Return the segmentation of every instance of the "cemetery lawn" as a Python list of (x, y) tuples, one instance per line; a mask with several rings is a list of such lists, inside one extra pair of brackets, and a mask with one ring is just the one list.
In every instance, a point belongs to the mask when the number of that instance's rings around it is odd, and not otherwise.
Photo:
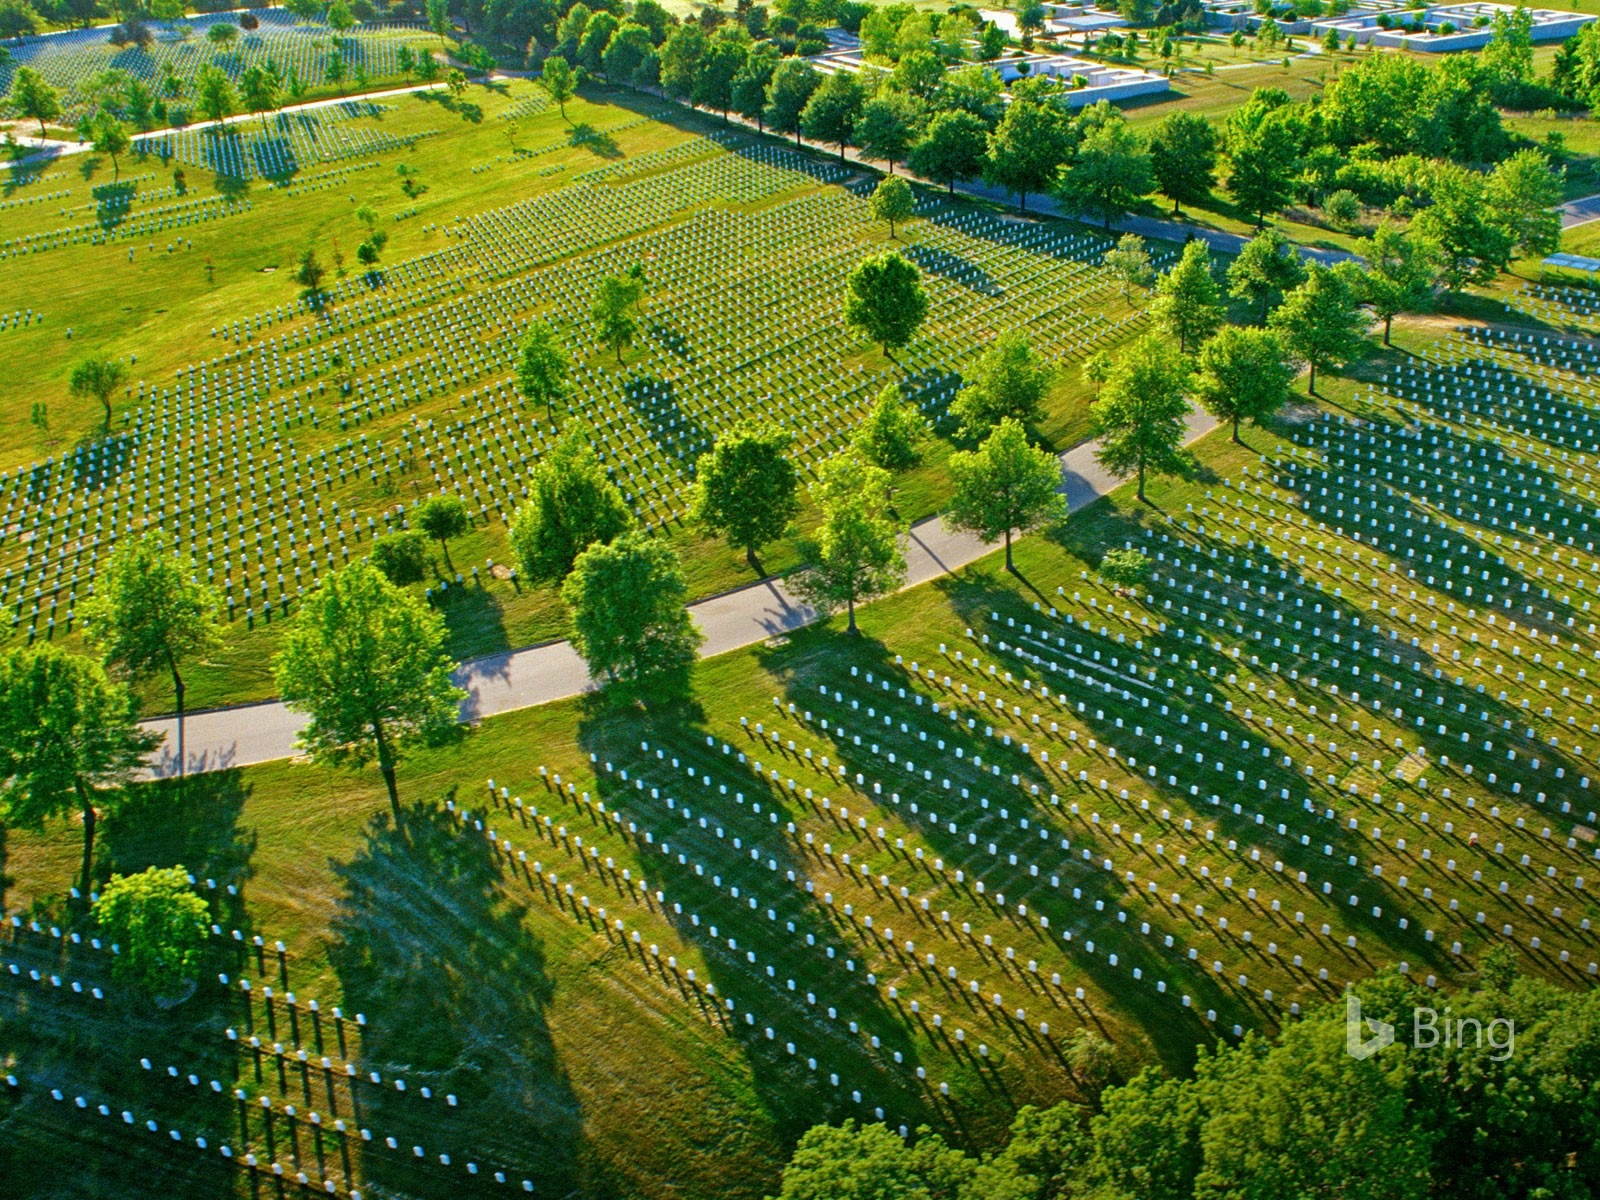
[[(1147, 506), (1126, 487), (1017, 548), (1018, 577), (997, 556), (864, 609), (859, 640), (835, 622), (696, 665), (690, 695), (645, 712), (593, 697), (502, 716), (401, 766), (401, 831), (391, 829), (378, 779), (289, 762), (145, 788), (106, 823), (98, 875), (178, 860), (217, 886), (214, 969), (255, 980), (254, 1028), (266, 1022), (262, 983), (366, 1019), (362, 1065), (392, 1082), (360, 1093), (373, 1129), (397, 1134), (400, 1154), (360, 1153), (357, 1170), (425, 1196), (459, 1195), (467, 1156), (556, 1191), (578, 1184), (594, 1195), (751, 1197), (773, 1191), (785, 1150), (804, 1126), (847, 1116), (933, 1126), (966, 1145), (991, 1145), (1018, 1104), (1078, 1095), (1154, 1061), (1181, 1069), (1200, 1044), (1288, 1021), (1297, 1005), (1336, 998), (1347, 981), (1402, 965), (1416, 977), (1462, 983), (1487, 947), (1509, 939), (1525, 970), (1579, 985), (1598, 970), (1593, 901), (1593, 665), (1600, 650), (1586, 597), (1600, 586), (1592, 548), (1592, 454), (1567, 443), (1600, 441), (1561, 366), (1575, 353), (1451, 333), (1463, 313), (1397, 322), (1396, 341), (1235, 446), (1221, 430), (1199, 442), (1194, 479), (1153, 481)], [(0, 1018), (0, 1051), (72, 1090), (112, 1089), (145, 1056), (241, 1084), (276, 1105), (306, 1103), (292, 1066), (284, 1086), (219, 1032), (246, 1020), (243, 1003), (207, 986), (172, 1016), (96, 1023), (90, 1001), (42, 984), (23, 986), (52, 1020)], [(7, 909), (57, 916), (77, 859), (75, 828), (6, 837)], [(152, 1118), (261, 1149), (269, 1127), (195, 1100), (181, 1077), (151, 1093)], [(1102, 550), (1131, 541), (1151, 555), (1156, 577), (1136, 595), (1112, 593), (1093, 574)], [(7, 953), (98, 987), (104, 956), (54, 949), (46, 933), (16, 937)], [(32, 1088), (29, 1114), (120, 1147), (116, 1124), (57, 1106)], [(1493, 398), (1536, 379), (1544, 389), (1508, 415)], [(450, 1151), (454, 1167), (412, 1165), (409, 1142)], [(1484, 380), (1460, 414), (1451, 389)], [(424, 1081), (460, 1107), (418, 1099)], [(274, 940), (286, 943), (286, 979), (271, 958)], [(1106, 1069), (1089, 1033), (1115, 1047)]]
[[(501, 578), (512, 557), (505, 533), (526, 468), (567, 420), (522, 409), (509, 380), (518, 337), (532, 317), (554, 320), (570, 345), (585, 419), (616, 431), (602, 453), (636, 486), (639, 512), (679, 550), (695, 597), (753, 581), (741, 554), (685, 526), (688, 469), (720, 427), (768, 415), (798, 430), (803, 469), (845, 439), (883, 382), (903, 378), (935, 417), (954, 393), (950, 373), (1012, 322), (1028, 322), (1041, 350), (1063, 367), (1036, 436), (1060, 450), (1088, 436), (1087, 393), (1076, 369), (1086, 345), (1115, 345), (1145, 321), (1077, 258), (1099, 242), (1071, 222), (1016, 223), (981, 206), (943, 202), (892, 239), (868, 218), (859, 190), (871, 176), (822, 164), (649, 97), (593, 90), (560, 113), (526, 80), (473, 85), (459, 102), (439, 91), (241, 123), (224, 138), (192, 132), (114, 165), (102, 155), (70, 156), (0, 183), (8, 234), (25, 247), (0, 260), (13, 306), (45, 317), (0, 332), (13, 359), (31, 366), (0, 378), (0, 503), (9, 502), (0, 571), (13, 617), (0, 634), (66, 638), (74, 591), (112, 540), (105, 526), (196, 496), (182, 544), (235, 598), (224, 648), (189, 677), (189, 705), (200, 707), (265, 698), (282, 601), (398, 523), (400, 508), (457, 480), (480, 518), (448, 551), (466, 584), (442, 603), (455, 656), (470, 657), (562, 636), (565, 622), (554, 591)], [(900, 369), (839, 322), (843, 276), (856, 261), (892, 244), (921, 260), (935, 308)], [(594, 281), (639, 261), (654, 275), (643, 336), (622, 365), (592, 338), (587, 313)], [(898, 484), (897, 504), (911, 521), (938, 511), (949, 497), (942, 466), (952, 446), (947, 428)], [(107, 439), (99, 400), (69, 395), (67, 377), (84, 356), (118, 357), (128, 368)], [(771, 320), (744, 351), (726, 341), (754, 295), (805, 295), (805, 319)], [(71, 475), (51, 490), (42, 529), (24, 528), (22, 477), (32, 464)], [(294, 274), (307, 246), (320, 256), (332, 296), (318, 313), (305, 308)], [(389, 236), (376, 275), (354, 262), (366, 206)], [(592, 229), (568, 196), (617, 197), (617, 210)], [(179, 394), (198, 395), (204, 370), (211, 423), (181, 417)], [(714, 400), (718, 372), (740, 371), (736, 416)], [(768, 573), (797, 565), (793, 538), (762, 551)], [(1036, 235), (1082, 242), (1069, 258), (1039, 253), (1027, 239)], [(553, 220), (560, 237), (510, 234), (501, 222)], [(221, 160), (253, 163), (247, 180), (211, 167)], [(145, 691), (147, 713), (171, 707), (162, 686)], [(142, 460), (125, 461), (137, 432)]]

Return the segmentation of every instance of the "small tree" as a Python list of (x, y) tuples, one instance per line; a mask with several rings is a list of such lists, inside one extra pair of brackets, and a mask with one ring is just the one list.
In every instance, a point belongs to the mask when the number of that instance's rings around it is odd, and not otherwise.
[(62, 108), (58, 91), (45, 80), (33, 67), (27, 65), (16, 68), (9, 95), (12, 106), (19, 116), (38, 121), (41, 139), (46, 136), (45, 122), (60, 119)]
[(185, 771), (184, 720), (185, 685), (181, 672), (182, 665), (218, 647), (221, 641), (216, 615), (219, 603), (216, 592), (199, 581), (193, 562), (167, 549), (163, 538), (151, 534), (119, 543), (96, 578), (94, 595), (83, 605), (85, 635), (115, 672), (137, 683), (167, 673), (173, 684), (177, 718), (179, 772)]
[(356, 23), (350, 7), (342, 0), (334, 0), (327, 12), (325, 19), (328, 26), (337, 34), (341, 36), (349, 33)]
[(448, 570), (454, 575), (454, 568), (448, 551), (448, 539), (463, 535), (471, 529), (472, 523), (467, 507), (459, 496), (449, 493), (429, 497), (414, 510), (413, 517), (417, 527), (424, 535), (439, 542)]
[(947, 523), (956, 529), (972, 532), (988, 543), (998, 536), (1004, 536), (1006, 569), (1015, 573), (1012, 552), (1012, 531), (1023, 532), (1065, 519), (1068, 505), (1060, 490), (1062, 480), (1060, 463), (1050, 451), (1030, 447), (1023, 424), (1010, 417), (1003, 419), (977, 451), (953, 453), (948, 464), (955, 488)]
[(442, 46), (453, 27), (449, 10), (449, 0), (426, 0), (425, 10), (429, 29), (438, 36)]
[(131, 148), (131, 139), (124, 124), (109, 112), (101, 112), (93, 121), (91, 142), (96, 152), (107, 154), (112, 159), (114, 170), (114, 179), (120, 179), (119, 157)]
[(874, 219), (886, 221), (889, 225), (892, 239), (896, 237), (895, 223), (910, 220), (915, 212), (915, 201), (910, 186), (900, 177), (891, 175), (883, 179), (875, 189), (870, 202), (870, 207)]
[(1272, 299), (1298, 286), (1305, 279), (1305, 266), (1295, 246), (1281, 233), (1275, 230), (1268, 230), (1258, 234), (1246, 243), (1227, 271), (1229, 294), (1236, 299), (1248, 300), (1259, 305), (1258, 322), (1264, 324), (1269, 314), (1269, 306)]
[(632, 526), (632, 514), (622, 496), (594, 456), (587, 443), (575, 434), (569, 434), (538, 462), (529, 480), (529, 499), (515, 512), (510, 529), (510, 540), (522, 574), (531, 580), (565, 578), (580, 553), (593, 543), (610, 541)]
[(1179, 261), (1158, 283), (1151, 311), (1158, 328), (1178, 338), (1180, 351), (1187, 352), (1213, 334), (1223, 321), (1223, 311), (1220, 290), (1212, 273), (1209, 249), (1203, 241), (1197, 239), (1186, 244)]
[(80, 891), (86, 898), (91, 890), (94, 845), (100, 804), (131, 780), (147, 754), (161, 742), (161, 736), (138, 728), (135, 704), (126, 687), (111, 681), (98, 661), (47, 644), (10, 650), (0, 661), (0, 808), (9, 826), (40, 830), (46, 821), (77, 811), (83, 823), (83, 846)]
[(1384, 323), (1384, 345), (1390, 345), (1391, 320), (1400, 313), (1425, 311), (1432, 305), (1439, 280), (1439, 251), (1437, 246), (1419, 233), (1401, 230), (1385, 217), (1371, 237), (1358, 243), (1358, 250), (1367, 266), (1357, 285), (1359, 296)]
[(326, 272), (326, 268), (317, 255), (314, 248), (308, 246), (298, 261), (294, 279), (314, 297), (320, 292), (321, 284)]
[(574, 73), (566, 58), (559, 55), (553, 55), (544, 62), (540, 79), (541, 86), (558, 105), (561, 116), (565, 119), (565, 103), (571, 100), (575, 94), (576, 84)]
[(93, 909), (104, 938), (119, 948), (112, 974), (156, 997), (172, 996), (184, 983), (193, 979), (199, 968), (208, 934), (209, 912), (205, 901), (192, 889), (183, 865), (163, 869), (154, 867), (133, 875), (113, 875)]
[(112, 417), (112, 398), (118, 388), (122, 386), (126, 378), (126, 370), (120, 362), (104, 357), (97, 357), (82, 361), (75, 366), (69, 378), (69, 394), (80, 397), (92, 397), (100, 402), (104, 409), (104, 430), (109, 434)]
[(869, 463), (886, 470), (899, 470), (915, 464), (920, 459), (920, 445), (928, 435), (928, 423), (914, 404), (902, 398), (898, 385), (891, 382), (881, 390), (873, 407), (852, 440), (852, 444)]
[(888, 251), (860, 263), (848, 277), (845, 316), (847, 324), (860, 330), (880, 345), (887, 356), (893, 359), (893, 352), (907, 345), (926, 315), (928, 300), (918, 269), (896, 251)]
[(1208, 412), (1232, 424), (1232, 440), (1238, 444), (1240, 420), (1247, 420), (1263, 426), (1285, 403), (1295, 373), (1276, 335), (1264, 329), (1225, 327), (1201, 348), (1193, 395)]
[(1123, 590), (1134, 590), (1148, 582), (1152, 569), (1151, 560), (1138, 549), (1124, 548), (1108, 550), (1104, 554), (1098, 569), (1099, 577), (1119, 592)]
[(637, 309), (645, 292), (643, 282), (639, 278), (610, 276), (601, 280), (591, 310), (599, 341), (615, 350), (619, 364), (623, 363), (623, 349), (632, 344), (638, 330)]
[(1138, 499), (1145, 501), (1146, 474), (1183, 474), (1190, 463), (1182, 448), (1186, 428), (1185, 419), (1190, 409), (1183, 395), (1190, 379), (1190, 367), (1182, 353), (1156, 335), (1145, 335), (1131, 344), (1115, 361), (1091, 410), (1095, 430), (1102, 440), (1096, 458), (1112, 474), (1123, 478), (1136, 474)]
[(1043, 417), (1043, 402), (1054, 376), (1052, 368), (1033, 349), (1026, 334), (1019, 329), (1001, 334), (977, 362), (970, 379), (951, 404), (950, 412), (960, 421), (963, 433), (970, 437), (983, 436), (1007, 418), (1027, 424), (1036, 422)]
[(1143, 238), (1136, 234), (1129, 233), (1123, 235), (1112, 249), (1103, 255), (1103, 264), (1121, 284), (1124, 301), (1130, 301), (1133, 288), (1148, 290), (1156, 283), (1157, 275)]
[(690, 505), (692, 519), (709, 533), (724, 536), (732, 546), (745, 549), (747, 563), (759, 572), (758, 548), (782, 535), (799, 512), (798, 475), (786, 452), (793, 435), (773, 427), (735, 429), (719, 437), (711, 452), (699, 457)]
[(828, 458), (818, 469), (818, 478), (809, 491), (823, 515), (815, 536), (801, 544), (805, 569), (789, 581), (798, 595), (826, 612), (845, 605), (848, 615), (847, 633), (858, 634), (855, 605), (896, 588), (905, 577), (906, 565), (902, 547), (905, 527), (889, 516), (889, 473), (869, 464), (851, 451)]
[(420, 582), (427, 576), (429, 557), (427, 539), (422, 533), (412, 530), (403, 530), (381, 536), (373, 542), (369, 557), (374, 567), (381, 572), (388, 581), (399, 588)]
[(238, 102), (234, 87), (227, 74), (210, 63), (201, 68), (198, 78), (197, 102), (200, 113), (208, 122), (219, 123), (236, 111)]
[(240, 89), (246, 109), (259, 115), (264, 129), (266, 128), (265, 113), (276, 110), (280, 102), (281, 81), (276, 72), (259, 65), (252, 65), (243, 72), (240, 79)]
[(517, 368), (517, 380), (519, 391), (530, 403), (545, 405), (548, 419), (553, 423), (555, 403), (566, 399), (569, 392), (568, 363), (555, 331), (543, 321), (535, 321), (529, 327), (520, 346)]
[(686, 610), (687, 590), (676, 556), (666, 544), (632, 531), (610, 542), (591, 545), (578, 558), (562, 587), (562, 597), (571, 615), (571, 640), (593, 675), (636, 688), (648, 688), (689, 668), (702, 637)]
[(1269, 318), (1269, 327), (1278, 333), (1286, 350), (1309, 366), (1308, 392), (1314, 396), (1318, 369), (1337, 369), (1361, 353), (1369, 321), (1358, 306), (1358, 299), (1346, 273), (1314, 263), (1309, 267), (1307, 280), (1286, 296), (1283, 303)]
[(377, 760), (397, 825), (401, 819), (395, 769), (409, 747), (439, 741), (454, 729), (463, 692), (451, 682), (452, 663), (444, 652), (445, 628), (441, 617), (412, 595), (396, 587), (368, 562), (356, 562), (325, 578), (290, 621), (273, 667), (283, 703), (311, 718), (298, 740), (315, 761), (358, 768)]

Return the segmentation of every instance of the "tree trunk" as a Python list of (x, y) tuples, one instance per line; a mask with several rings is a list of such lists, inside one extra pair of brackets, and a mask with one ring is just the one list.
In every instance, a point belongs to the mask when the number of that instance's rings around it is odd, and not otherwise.
[(746, 556), (747, 564), (753, 569), (759, 572), (760, 566), (755, 551), (755, 545), (746, 545)]
[(112, 408), (110, 396), (102, 397), (102, 401), (105, 411), (104, 430), (108, 435), (111, 429), (112, 417)]
[(185, 737), (185, 686), (178, 668), (175, 657), (169, 649), (168, 654), (169, 665), (173, 680), (175, 692), (177, 724), (177, 742), (180, 780), (184, 775), (186, 770)]
[(854, 598), (852, 596), (847, 599), (847, 633), (853, 635), (857, 635), (858, 631), (855, 614), (854, 605)]
[(1392, 321), (1392, 314), (1385, 317), (1384, 346), (1391, 346), (1390, 336)]
[(395, 765), (386, 737), (380, 723), (376, 727), (376, 738), (380, 771), (384, 780), (397, 832), (400, 827), (401, 813), (396, 782)]
[(1019, 192), (1019, 211), (1024, 213), (1027, 211), (1026, 206), (1027, 192)]
[(1239, 435), (1239, 418), (1237, 414), (1232, 418), (1232, 441), (1236, 444), (1242, 444)]
[(1310, 370), (1308, 386), (1308, 394), (1312, 396), (1316, 396), (1316, 366), (1313, 361), (1310, 365)]
[(443, 538), (440, 538), (442, 552), (446, 562), (447, 569), (452, 577), (455, 573), (453, 563), (449, 554), (447, 540)]
[(1012, 543), (1011, 530), (1008, 526), (1004, 534), (1006, 568), (1008, 572), (1016, 573), (1012, 557)]
[(93, 853), (97, 819), (92, 796), (81, 779), (75, 781), (75, 787), (79, 800), (83, 818), (84, 830), (83, 853), (80, 880), (80, 888), (83, 902), (87, 906), (91, 888)]
[(949, 181), (948, 188), (948, 194), (953, 196), (955, 180), (953, 176)]
[(1146, 502), (1145, 487), (1145, 466), (1141, 461), (1138, 470), (1137, 499), (1142, 502)]

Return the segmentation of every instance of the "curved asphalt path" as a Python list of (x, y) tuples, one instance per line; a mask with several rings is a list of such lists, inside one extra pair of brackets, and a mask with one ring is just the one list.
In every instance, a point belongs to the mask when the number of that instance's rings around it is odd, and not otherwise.
[[(494, 654), (462, 663), (453, 678), (468, 694), (462, 706), (461, 720), (469, 721), (575, 696), (594, 686), (585, 665), (568, 642), (563, 641)], [(306, 718), (273, 701), (189, 714), (185, 721), (185, 754), (188, 774), (228, 769), (292, 757), (296, 752), (294, 741)], [(705, 637), (700, 655), (707, 657), (736, 650), (817, 621), (819, 613), (791, 595), (779, 579), (768, 579), (692, 604), (689, 610)], [(922, 584), (973, 562), (999, 547), (968, 534), (951, 531), (937, 515), (912, 526), (906, 553), (908, 570), (904, 588)], [(1096, 442), (1086, 442), (1062, 454), (1062, 490), (1074, 512), (1104, 495), (1120, 483), (1095, 462)], [(145, 727), (165, 733), (167, 739), (152, 758), (151, 774), (165, 778), (178, 774), (176, 718), (166, 717), (144, 722)], [(1216, 419), (1198, 410), (1187, 418), (1189, 442), (1214, 429)]]

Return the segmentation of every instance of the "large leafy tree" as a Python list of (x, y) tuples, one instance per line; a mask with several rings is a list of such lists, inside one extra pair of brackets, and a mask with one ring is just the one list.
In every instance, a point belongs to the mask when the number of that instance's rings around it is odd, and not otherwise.
[(131, 149), (131, 138), (124, 124), (110, 112), (102, 112), (95, 117), (89, 129), (89, 140), (97, 152), (106, 154), (113, 162), (114, 180), (120, 178), (120, 157)]
[(1263, 225), (1267, 216), (1281, 210), (1292, 197), (1295, 176), (1298, 172), (1301, 144), (1288, 106), (1266, 107), (1254, 99), (1230, 118), (1227, 138), (1229, 161), (1228, 190), (1241, 207), (1256, 217), (1257, 227)]
[(1102, 262), (1108, 271), (1121, 283), (1124, 301), (1131, 301), (1133, 288), (1150, 289), (1156, 281), (1157, 276), (1144, 239), (1137, 234), (1129, 233), (1123, 235), (1112, 249), (1105, 252)]
[(569, 393), (568, 364), (565, 353), (553, 328), (543, 321), (534, 321), (529, 327), (520, 345), (517, 363), (517, 385), (522, 396), (531, 403), (545, 405), (548, 419), (554, 422), (554, 406), (559, 401), (565, 401)]
[(570, 612), (572, 643), (594, 674), (630, 686), (647, 688), (689, 667), (701, 638), (686, 610), (687, 588), (675, 555), (665, 543), (634, 531), (607, 543), (595, 543), (580, 555), (562, 587), (562, 597)]
[(566, 575), (581, 552), (593, 543), (611, 540), (631, 527), (633, 514), (584, 439), (571, 433), (540, 459), (530, 476), (528, 500), (515, 511), (510, 529), (510, 542), (523, 575), (531, 579), (560, 579)]
[(1006, 570), (1015, 572), (1012, 554), (1012, 531), (1023, 532), (1064, 519), (1067, 513), (1067, 501), (1061, 493), (1061, 465), (1050, 451), (1029, 446), (1024, 425), (1010, 417), (1003, 419), (976, 451), (959, 451), (951, 456), (948, 467), (955, 486), (947, 521), (953, 528), (970, 531), (987, 542), (1004, 537)]
[(984, 177), (989, 183), (1018, 195), (1020, 208), (1025, 211), (1028, 194), (1047, 190), (1055, 181), (1062, 165), (1070, 156), (1073, 146), (1069, 120), (1061, 109), (1047, 99), (1018, 99), (1011, 104), (990, 137)]
[(444, 652), (445, 628), (441, 617), (416, 597), (390, 583), (377, 568), (361, 560), (326, 576), (291, 619), (273, 666), (281, 697), (287, 706), (310, 717), (298, 740), (316, 761), (358, 768), (377, 761), (397, 825), (401, 819), (395, 769), (409, 747), (438, 742), (454, 730), (464, 692), (451, 681), (452, 662)]
[(925, 120), (925, 109), (916, 97), (889, 89), (865, 102), (855, 129), (855, 139), (863, 159), (886, 162), (892, 175), (895, 163), (904, 160), (921, 135)]
[(904, 579), (906, 568), (903, 550), (905, 526), (890, 515), (888, 472), (868, 463), (852, 451), (828, 458), (819, 468), (810, 492), (822, 515), (816, 534), (801, 545), (805, 569), (790, 581), (796, 593), (821, 609), (831, 611), (843, 605), (848, 614), (847, 633), (858, 634), (855, 605), (894, 589)]
[(708, 37), (698, 24), (684, 24), (673, 29), (661, 49), (660, 81), (663, 88), (670, 95), (678, 99), (688, 99), (693, 95), (694, 87), (708, 50)]
[(750, 52), (745, 43), (732, 36), (719, 36), (711, 41), (694, 82), (691, 97), (692, 103), (721, 112), (725, 119), (735, 100), (735, 83), (745, 66)]
[(186, 982), (196, 978), (208, 934), (209, 912), (205, 902), (192, 888), (183, 865), (168, 868), (153, 867), (132, 875), (113, 875), (94, 906), (95, 917), (105, 938), (119, 947), (112, 974), (156, 997), (171, 996)]
[(1043, 415), (1043, 402), (1054, 376), (1053, 369), (1033, 348), (1025, 332), (1012, 330), (1001, 334), (977, 362), (970, 378), (952, 403), (950, 412), (960, 421), (964, 433), (970, 437), (982, 436), (1008, 418), (1025, 424), (1038, 421)]
[(912, 219), (915, 213), (915, 200), (909, 184), (902, 178), (890, 175), (882, 179), (874, 191), (870, 203), (871, 212), (875, 219), (882, 220), (889, 224), (892, 239), (896, 237), (895, 225)]
[(172, 680), (177, 715), (179, 772), (185, 769), (184, 722), (185, 694), (182, 666), (219, 646), (221, 638), (217, 623), (218, 596), (198, 579), (195, 564), (166, 547), (155, 534), (120, 542), (94, 580), (94, 593), (82, 608), (86, 635), (116, 673), (136, 682), (167, 674)]
[(1158, 327), (1178, 339), (1180, 351), (1187, 352), (1211, 336), (1222, 323), (1224, 314), (1220, 289), (1212, 272), (1209, 248), (1201, 239), (1195, 239), (1185, 246), (1178, 262), (1158, 281), (1151, 313)]
[(952, 195), (956, 183), (970, 180), (982, 175), (987, 150), (988, 128), (978, 116), (966, 111), (941, 111), (932, 118), (921, 140), (912, 148), (907, 160), (908, 168), (917, 175), (946, 184)]
[(46, 131), (46, 122), (56, 120), (61, 116), (62, 110), (59, 94), (33, 67), (24, 65), (17, 68), (13, 77), (9, 94), (11, 104), (17, 115), (39, 121), (39, 137), (44, 138)]
[(798, 473), (786, 453), (793, 435), (772, 426), (734, 429), (718, 438), (712, 450), (698, 459), (691, 501), (692, 519), (710, 533), (724, 536), (732, 546), (744, 548), (747, 564), (759, 571), (758, 548), (782, 535), (799, 512)]
[(568, 60), (558, 53), (546, 59), (541, 70), (540, 85), (557, 104), (561, 115), (565, 120), (565, 104), (573, 98), (576, 88), (575, 74)]
[(826, 77), (811, 94), (801, 114), (801, 131), (811, 141), (837, 145), (841, 161), (845, 161), (845, 151), (860, 119), (865, 99), (865, 93), (859, 76), (855, 72), (839, 71)]
[(1179, 110), (1163, 118), (1152, 133), (1149, 145), (1151, 169), (1156, 188), (1173, 202), (1173, 215), (1180, 215), (1183, 204), (1199, 204), (1208, 198), (1215, 181), (1219, 139), (1214, 126), (1201, 115)]
[(917, 268), (896, 251), (888, 251), (860, 263), (848, 276), (845, 315), (847, 324), (860, 330), (880, 345), (889, 357), (908, 344), (926, 315), (929, 302)]
[(277, 109), (281, 101), (281, 81), (276, 71), (260, 64), (253, 64), (243, 71), (240, 78), (240, 93), (246, 109), (260, 116), (263, 128), (266, 128), (266, 114)]
[(1525, 255), (1549, 255), (1559, 248), (1561, 237), (1561, 213), (1563, 169), (1554, 169), (1542, 151), (1530, 148), (1516, 153), (1498, 164), (1488, 176), (1485, 194), (1495, 221), (1511, 239), (1515, 251)]
[(112, 681), (98, 661), (48, 645), (13, 649), (0, 659), (0, 808), (10, 826), (39, 830), (46, 821), (78, 811), (84, 831), (80, 891), (86, 897), (91, 892), (94, 845), (100, 808), (142, 768), (144, 757), (160, 743), (161, 736), (138, 728), (134, 700), (125, 686)]
[(1419, 233), (1400, 229), (1386, 217), (1371, 236), (1358, 243), (1357, 248), (1367, 267), (1357, 283), (1359, 297), (1384, 323), (1384, 344), (1389, 346), (1392, 319), (1401, 313), (1426, 311), (1432, 304), (1439, 276), (1439, 252), (1437, 247)]
[(765, 125), (771, 127), (775, 132), (794, 135), (798, 147), (801, 133), (801, 116), (813, 93), (821, 82), (821, 76), (808, 60), (789, 58), (781, 61), (773, 68), (766, 90), (766, 101), (763, 111)]
[(1120, 477), (1137, 476), (1139, 500), (1144, 501), (1147, 474), (1183, 474), (1189, 467), (1189, 457), (1182, 449), (1190, 407), (1185, 397), (1192, 371), (1184, 354), (1153, 333), (1137, 339), (1114, 361), (1090, 413), (1101, 442), (1096, 458), (1110, 472)]
[(1108, 106), (1109, 113), (1090, 123), (1069, 166), (1063, 169), (1053, 187), (1055, 193), (1071, 210), (1100, 216), (1105, 229), (1109, 230), (1112, 220), (1122, 216), (1154, 186), (1150, 156), (1142, 138), (1130, 128), (1120, 112)]
[(1246, 420), (1261, 426), (1283, 406), (1295, 372), (1277, 336), (1270, 331), (1230, 326), (1220, 331), (1201, 348), (1193, 390), (1194, 398), (1210, 413), (1232, 424), (1232, 441), (1239, 442), (1239, 422)]
[[(196, 95), (198, 110), (207, 121), (218, 122), (238, 111), (238, 99), (232, 82), (228, 75), (219, 68), (211, 64), (206, 64), (199, 73)], [(342, 68), (343, 60), (336, 50), (330, 57), (330, 67), (334, 59), (339, 62), (341, 70), (337, 81), (331, 70), (328, 75), (330, 81), (340, 82), (343, 78)]]
[(1491, 207), (1484, 178), (1477, 173), (1451, 164), (1436, 165), (1428, 190), (1430, 203), (1415, 218), (1411, 229), (1439, 246), (1444, 283), (1453, 292), (1472, 284), (1490, 283), (1509, 263), (1515, 247), (1515, 236), (1497, 220)]
[(414, 530), (403, 530), (381, 536), (373, 542), (369, 557), (373, 565), (393, 584), (403, 587), (420, 582), (427, 577), (430, 563), (428, 540), (422, 533)]
[(732, 110), (741, 116), (757, 122), (759, 129), (763, 129), (769, 86), (780, 58), (778, 49), (773, 42), (762, 42), (754, 46), (733, 78), (730, 95)]
[(104, 430), (110, 432), (112, 416), (112, 398), (127, 378), (126, 368), (118, 361), (101, 356), (80, 361), (73, 369), (69, 378), (69, 393), (75, 396), (92, 397), (100, 402), (104, 410)]
[(1305, 266), (1295, 246), (1281, 233), (1275, 230), (1264, 230), (1246, 242), (1227, 271), (1229, 294), (1236, 299), (1243, 299), (1259, 305), (1258, 321), (1265, 324), (1271, 301), (1299, 285), (1305, 278)]
[(928, 422), (914, 404), (903, 398), (897, 385), (889, 382), (880, 392), (872, 408), (852, 439), (852, 444), (869, 463), (887, 470), (898, 470), (915, 464), (920, 456), (920, 446), (929, 434)]
[(1317, 371), (1338, 368), (1359, 355), (1364, 345), (1368, 319), (1359, 306), (1359, 299), (1351, 281), (1352, 273), (1314, 263), (1309, 266), (1307, 280), (1287, 295), (1283, 303), (1269, 318), (1269, 327), (1278, 334), (1287, 352), (1310, 366), (1308, 390), (1314, 396)]

